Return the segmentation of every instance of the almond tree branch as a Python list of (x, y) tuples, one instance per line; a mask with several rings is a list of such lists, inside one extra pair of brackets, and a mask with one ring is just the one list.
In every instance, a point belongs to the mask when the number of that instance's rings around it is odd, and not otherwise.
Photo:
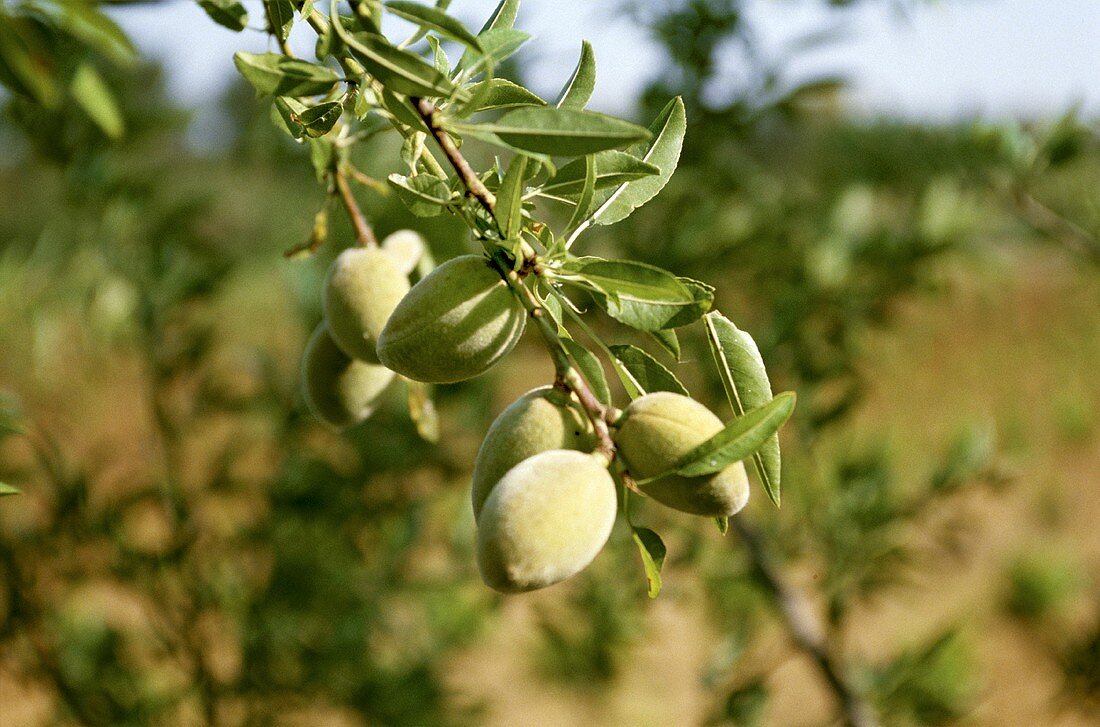
[(756, 580), (766, 589), (775, 603), (796, 647), (811, 657), (839, 700), (847, 727), (878, 727), (879, 723), (874, 711), (863, 695), (852, 685), (828, 647), (824, 628), (810, 604), (799, 591), (786, 582), (773, 561), (760, 534), (746, 522), (742, 515), (733, 515), (729, 520), (731, 528), (736, 531), (746, 547)]
[(437, 109), (431, 101), (422, 98), (410, 97), (411, 102), (445, 155), (460, 177), (470, 196), (474, 197), (491, 216), (496, 202), (495, 197), (482, 181), (461, 153), (450, 136), (439, 123), (436, 115)]

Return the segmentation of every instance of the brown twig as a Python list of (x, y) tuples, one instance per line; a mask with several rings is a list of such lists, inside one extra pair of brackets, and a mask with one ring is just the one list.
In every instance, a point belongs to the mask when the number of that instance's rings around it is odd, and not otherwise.
[(769, 592), (781, 615), (796, 647), (811, 657), (838, 698), (846, 724), (850, 727), (878, 727), (879, 722), (871, 706), (860, 692), (849, 682), (836, 658), (828, 648), (824, 627), (803, 595), (783, 578), (771, 557), (759, 533), (745, 521), (741, 514), (729, 517), (729, 522), (746, 546), (756, 580)]
[(482, 181), (461, 153), (448, 133), (438, 123), (436, 107), (427, 99), (410, 97), (410, 101), (414, 106), (446, 157), (459, 176), (471, 197), (475, 198), (488, 213), (492, 216), (496, 201), (495, 197)]
[(377, 245), (377, 240), (372, 227), (368, 222), (357, 202), (347, 180), (347, 176), (338, 164), (332, 171), (334, 182), (342, 202), (347, 211), (355, 232), (357, 244), (364, 247), (373, 247)]

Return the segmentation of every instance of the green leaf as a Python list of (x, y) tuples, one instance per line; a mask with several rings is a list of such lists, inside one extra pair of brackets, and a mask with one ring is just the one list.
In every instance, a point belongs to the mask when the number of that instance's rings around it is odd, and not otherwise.
[(306, 133), (300, 121), (300, 114), (308, 108), (299, 101), (291, 97), (280, 97), (275, 98), (272, 107), (272, 120), (276, 127), (295, 139), (299, 139)]
[(497, 194), (497, 203), (494, 213), (504, 240), (512, 240), (518, 236), (522, 222), (523, 204), (522, 200), (527, 162), (527, 157), (522, 155), (516, 155), (509, 166)]
[(483, 26), (479, 31), (479, 35), (491, 30), (502, 29), (510, 29), (514, 27), (515, 22), (520, 4), (520, 0), (501, 0)]
[(461, 95), (465, 98), (465, 92), (459, 93), (449, 78), (419, 56), (393, 46), (382, 36), (370, 34), (358, 34), (354, 36), (349, 34), (341, 36), (356, 58), (362, 63), (366, 70), (391, 91), (412, 96), (444, 96)]
[(684, 455), (674, 471), (679, 475), (689, 477), (709, 475), (719, 471), (733, 463), (749, 457), (780, 428), (793, 413), (796, 399), (794, 392), (784, 392), (762, 407), (752, 410), (728, 423), (723, 430)]
[(303, 60), (293, 59), (274, 53), (255, 54), (239, 51), (234, 56), (234, 62), (238, 70), (261, 95), (293, 96), (297, 97), (318, 95), (328, 93), (339, 79), (338, 75), (330, 68)]
[(582, 221), (590, 208), (595, 193), (597, 177), (597, 168), (596, 155), (587, 155), (582, 159), (584, 166), (584, 179), (580, 195), (576, 202), (575, 209), (566, 229), (572, 229)]
[(461, 58), (456, 68), (457, 72), (467, 71), (471, 77), (479, 75), (483, 71), (511, 57), (531, 37), (528, 33), (510, 28), (499, 27), (483, 31), (477, 37), (483, 51), (480, 55), (471, 50), (467, 50)]
[(381, 96), (382, 106), (401, 123), (417, 131), (431, 133), (423, 119), (415, 109), (407, 98), (395, 94), (387, 89), (383, 89)]
[(92, 65), (83, 62), (78, 67), (72, 79), (70, 89), (74, 99), (91, 119), (109, 138), (116, 139), (121, 137), (125, 129), (124, 120), (109, 87)]
[(30, 25), (20, 18), (0, 17), (0, 78), (13, 90), (28, 96), (44, 107), (52, 109), (58, 106), (62, 99), (62, 90), (51, 72), (53, 61), (49, 48), (38, 42), (38, 36)]
[[(595, 162), (595, 188), (599, 189), (619, 185), (632, 180), (661, 173), (657, 167), (625, 152), (614, 150), (608, 150), (592, 155)], [(557, 197), (577, 194), (581, 192), (584, 184), (587, 162), (583, 159), (577, 159), (561, 167), (557, 175), (540, 188), (540, 193), (546, 196)]]
[(668, 323), (668, 328), (677, 328), (691, 324), (702, 317), (712, 307), (714, 296), (714, 288), (699, 281), (684, 277), (677, 278), (692, 294), (695, 303), (683, 307)]
[(571, 338), (563, 337), (560, 340), (588, 383), (594, 395), (604, 404), (611, 404), (611, 392), (606, 380), (604, 369), (596, 356)]
[(441, 74), (449, 76), (451, 69), (449, 59), (439, 40), (433, 36), (428, 36), (427, 41), (432, 51), (433, 63), (435, 67)]
[(459, 42), (480, 53), (482, 49), (479, 40), (461, 22), (435, 7), (430, 6), (404, 0), (391, 0), (385, 3), (385, 8), (395, 15), (418, 25), (423, 28), (435, 31), (443, 36)]
[(714, 518), (715, 524), (719, 531), (723, 535), (727, 535), (729, 528), (729, 520), (728, 516), (720, 516)]
[[(739, 329), (718, 311), (713, 311), (704, 317), (708, 340), (717, 367), (728, 398), (735, 412), (740, 415), (751, 409), (756, 409), (772, 401), (772, 389), (762, 358), (755, 342), (749, 334)], [(769, 438), (753, 456), (757, 472), (766, 491), (777, 507), (780, 503), (781, 457), (778, 434)]]
[(15, 487), (5, 483), (0, 482), (0, 496), (4, 496), (17, 495), (22, 494), (22, 491)]
[(112, 20), (97, 8), (95, 3), (70, 0), (66, 2), (43, 3), (39, 2), (34, 3), (34, 7), (37, 12), (50, 18), (57, 27), (102, 54), (114, 64), (124, 66), (132, 64), (138, 58), (138, 52), (124, 31)]
[(409, 177), (397, 174), (391, 174), (388, 178), (389, 183), (395, 187), (402, 200), (413, 214), (422, 217), (431, 217), (439, 215), (445, 206), (450, 203), (451, 191), (446, 181), (433, 175), (425, 174)]
[(323, 182), (334, 162), (335, 149), (331, 141), (326, 138), (322, 137), (320, 138), (311, 138), (307, 139), (310, 149), (310, 157), (318, 182)]
[(696, 294), (678, 278), (667, 271), (644, 263), (622, 260), (605, 260), (598, 258), (577, 258), (566, 263), (561, 269), (567, 275), (566, 280), (583, 284), (594, 292), (597, 302), (616, 320), (641, 330), (654, 331), (679, 325), (678, 319), (685, 310), (692, 311), (698, 307)]
[(677, 334), (671, 329), (664, 329), (666, 330), (650, 331), (646, 333), (677, 361), (679, 361), (681, 356), (681, 349)]
[(468, 87), (472, 101), (461, 110), (464, 116), (488, 110), (511, 109), (526, 106), (546, 106), (546, 101), (522, 86), (503, 78), (495, 78), (479, 82)]
[(236, 0), (197, 0), (200, 6), (212, 20), (225, 27), (238, 32), (243, 30), (247, 26), (248, 18), (247, 12), (241, 3)]
[(686, 115), (682, 99), (677, 97), (666, 106), (650, 128), (653, 135), (652, 142), (635, 153), (645, 161), (658, 167), (661, 172), (657, 175), (625, 183), (608, 194), (601, 202), (591, 217), (592, 224), (607, 225), (620, 221), (658, 194), (668, 181), (677, 166), (686, 129)]
[(264, 0), (264, 7), (268, 22), (270, 32), (282, 41), (286, 41), (294, 22), (294, 6), (291, 0)]
[(643, 350), (633, 345), (613, 345), (609, 347), (615, 361), (619, 364), (616, 369), (628, 393), (632, 398), (659, 391), (673, 392), (688, 396), (688, 392), (671, 371)]
[(521, 149), (557, 156), (579, 156), (626, 145), (648, 137), (648, 131), (627, 121), (592, 112), (566, 109), (528, 107), (509, 112), (495, 122), (480, 124), (476, 127), (480, 131), (494, 133), (507, 143)]
[(316, 106), (310, 107), (298, 114), (298, 120), (307, 136), (316, 138), (327, 134), (333, 127), (342, 114), (343, 108), (340, 102), (326, 102)]
[(591, 44), (587, 41), (582, 41), (581, 54), (577, 65), (570, 79), (565, 85), (559, 95), (555, 105), (559, 108), (582, 110), (590, 99), (595, 85), (596, 71), (594, 55)]
[(661, 538), (653, 530), (643, 527), (633, 527), (633, 538), (639, 550), (647, 580), (649, 598), (656, 598), (662, 587), (661, 572), (666, 555), (666, 548)]

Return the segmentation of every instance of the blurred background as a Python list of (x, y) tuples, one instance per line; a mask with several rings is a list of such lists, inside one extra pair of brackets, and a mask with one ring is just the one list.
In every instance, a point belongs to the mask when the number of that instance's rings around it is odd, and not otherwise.
[[(266, 49), (263, 29), (231, 34), (189, 2), (108, 4), (105, 14), (70, 0), (4, 0), (0, 5), (0, 407), (0, 480), (23, 491), (0, 499), (0, 725), (826, 725), (843, 723), (838, 693), (796, 641), (743, 542), (708, 522), (645, 506), (638, 517), (668, 543), (663, 592), (651, 602), (629, 530), (620, 529), (590, 569), (564, 584), (522, 597), (500, 597), (481, 585), (473, 559), (468, 480), (481, 433), (508, 402), (553, 371), (533, 335), (486, 377), (436, 390), (442, 436), (432, 445), (417, 436), (398, 385), (372, 420), (339, 435), (306, 414), (298, 387), (298, 356), (319, 315), (319, 285), (328, 263), (353, 235), (334, 209), (328, 243), (312, 259), (288, 260), (281, 253), (308, 240), (325, 197), (305, 150), (274, 130), (267, 107), (233, 72), (232, 51)], [(570, 72), (582, 37), (593, 41), (600, 73), (593, 108), (648, 120), (671, 95), (684, 94), (690, 125), (679, 169), (663, 193), (625, 222), (584, 236), (583, 251), (647, 260), (718, 287), (717, 306), (759, 342), (776, 390), (796, 389), (800, 405), (784, 432), (784, 508), (775, 511), (758, 490), (747, 512), (764, 554), (819, 618), (830, 655), (888, 725), (1090, 725), (1100, 723), (1100, 142), (1100, 6), (1083, 0), (864, 0), (656, 0), (527, 2), (517, 24), (537, 35), (507, 71), (550, 95)], [(473, 248), (460, 225), (412, 217), (396, 198), (361, 189), (360, 198), (380, 234), (411, 226), (427, 235), (437, 260)], [(695, 395), (729, 418), (701, 331), (687, 330), (679, 373)], [(398, 148), (383, 139), (357, 150), (356, 165), (382, 178), (397, 165)], [(16, 66), (14, 48), (27, 21), (50, 41), (30, 67)], [(455, 0), (450, 11), (478, 28), (493, 2)], [(296, 30), (290, 44), (308, 54), (313, 40)]]

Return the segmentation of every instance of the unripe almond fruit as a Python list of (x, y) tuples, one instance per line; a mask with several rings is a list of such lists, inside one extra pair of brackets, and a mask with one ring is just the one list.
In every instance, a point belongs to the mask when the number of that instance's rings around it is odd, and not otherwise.
[(474, 255), (465, 255), (451, 259), (437, 268), (415, 285), (397, 306), (379, 337), (377, 352), (383, 364), (408, 378), (429, 383), (451, 383), (471, 378), (486, 371), (513, 348), (521, 336), (526, 320), (524, 309), (486, 258)]
[(302, 362), (302, 382), (304, 397), (308, 407), (316, 417), (334, 427), (345, 428), (361, 422), (372, 414), (382, 393), (394, 378), (394, 373), (382, 366), (350, 358), (333, 341), (324, 322), (313, 333), (306, 345)]
[(383, 252), (387, 253), (402, 272), (407, 275), (415, 269), (424, 253), (426, 246), (424, 239), (418, 232), (408, 229), (402, 229), (394, 232), (383, 239), (380, 246)]
[(375, 247), (357, 247), (347, 249), (340, 253), (331, 265), (323, 285), (322, 303), (326, 321), (333, 339), (348, 356), (375, 364), (379, 363), (376, 347), (378, 337), (394, 309), (410, 288), (408, 280), (392, 256)]
[[(685, 454), (723, 429), (723, 422), (702, 404), (686, 396), (669, 392), (657, 392), (637, 398), (626, 408), (613, 437), (618, 451), (631, 475), (640, 480), (656, 476), (673, 468)], [(673, 474), (639, 486), (644, 493), (669, 507), (692, 514), (719, 517), (732, 515), (744, 507), (749, 497), (749, 483), (743, 462), (737, 462), (714, 474), (694, 477), (685, 477)]]
[(505, 473), (518, 463), (538, 453), (554, 449), (563, 449), (589, 452), (594, 448), (596, 441), (592, 426), (577, 402), (566, 393), (548, 385), (528, 391), (502, 411), (489, 428), (479, 450), (474, 464), (471, 495), (475, 519), (479, 517), (484, 503), (493, 488)]
[(477, 555), (480, 572), (485, 583), (496, 590), (508, 593), (539, 589), (569, 578), (587, 566), (605, 545), (613, 526), (617, 508), (616, 488), (604, 458), (571, 450), (549, 450), (523, 460), (504, 475), (485, 501), (478, 526)]

